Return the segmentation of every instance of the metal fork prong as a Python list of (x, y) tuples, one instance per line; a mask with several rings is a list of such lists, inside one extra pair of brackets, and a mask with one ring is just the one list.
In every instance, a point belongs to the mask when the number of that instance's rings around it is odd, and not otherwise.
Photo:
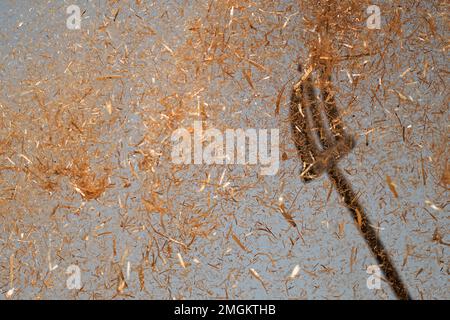
[[(331, 139), (327, 136), (320, 109), (321, 104), (314, 86), (311, 73), (306, 73), (299, 82), (295, 85), (291, 99), (291, 111), (292, 123), (294, 134), (294, 141), (303, 164), (303, 169), (300, 176), (306, 182), (318, 177), (330, 166), (332, 162), (337, 160), (348, 153), (354, 147), (354, 140), (343, 133), (338, 133), (344, 138), (338, 137), (334, 137)], [(314, 136), (317, 136), (319, 143), (316, 143)], [(333, 115), (337, 114), (337, 111), (333, 111)], [(300, 66), (298, 70), (303, 70)]]

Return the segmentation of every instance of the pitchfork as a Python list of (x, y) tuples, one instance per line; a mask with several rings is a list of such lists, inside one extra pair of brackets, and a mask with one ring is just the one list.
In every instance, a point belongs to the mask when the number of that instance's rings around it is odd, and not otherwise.
[[(357, 196), (346, 179), (337, 166), (338, 160), (350, 152), (355, 147), (355, 142), (352, 136), (346, 134), (337, 108), (332, 89), (331, 74), (330, 67), (324, 64), (318, 66), (318, 76), (320, 85), (321, 99), (318, 99), (312, 76), (312, 67), (305, 71), (299, 82), (295, 84), (291, 98), (290, 115), (294, 140), (299, 155), (303, 163), (303, 169), (301, 175), (304, 182), (312, 181), (326, 171), (357, 225), (361, 233), (376, 259), (388, 282), (398, 298), (404, 300), (411, 299), (409, 294), (381, 241), (371, 224), (364, 209), (358, 201)], [(298, 70), (302, 72), (301, 65)]]

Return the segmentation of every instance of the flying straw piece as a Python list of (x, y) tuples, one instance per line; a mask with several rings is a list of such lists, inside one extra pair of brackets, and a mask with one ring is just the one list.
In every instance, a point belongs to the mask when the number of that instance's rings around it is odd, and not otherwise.
[(267, 292), (267, 289), (264, 282), (262, 278), (256, 270), (252, 268), (250, 268), (250, 271), (251, 275), (255, 277), (262, 285), (266, 292)]
[(180, 253), (177, 253), (177, 255), (180, 265), (184, 268), (186, 268), (186, 266), (184, 261)]
[(300, 271), (300, 266), (298, 265), (296, 265), (292, 271), (290, 277), (292, 279), (296, 278), (298, 275)]
[(250, 250), (242, 244), (242, 243), (236, 235), (232, 232), (231, 233), (232, 239), (237, 243), (240, 248), (246, 252), (250, 252)]
[(396, 190), (396, 184), (394, 183), (393, 182), (390, 176), (388, 174), (386, 177), (386, 181), (390, 190), (393, 194), (395, 198), (398, 198), (398, 194)]

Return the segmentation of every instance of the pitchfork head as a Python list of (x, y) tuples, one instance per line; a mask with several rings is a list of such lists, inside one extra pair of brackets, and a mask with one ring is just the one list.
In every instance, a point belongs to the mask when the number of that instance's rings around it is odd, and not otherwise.
[[(314, 84), (312, 67), (304, 72), (304, 74), (300, 80), (294, 87), (291, 98), (290, 114), (294, 140), (298, 152), (303, 164), (303, 169), (301, 175), (305, 183), (319, 176), (333, 165), (341, 158), (351, 151), (355, 144), (353, 137), (348, 135), (344, 132), (344, 127), (336, 106), (331, 81), (331, 75), (326, 73), (325, 68), (319, 68), (318, 75), (318, 83), (321, 90), (317, 90)], [(298, 69), (301, 73), (303, 68), (299, 65)]]

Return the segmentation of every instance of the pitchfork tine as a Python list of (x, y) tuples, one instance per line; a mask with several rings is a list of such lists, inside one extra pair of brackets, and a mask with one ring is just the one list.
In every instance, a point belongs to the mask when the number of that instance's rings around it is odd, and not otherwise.
[[(320, 110), (320, 104), (317, 98), (317, 94), (314, 87), (311, 73), (307, 74), (294, 87), (291, 98), (290, 114), (292, 129), (294, 133), (294, 138), (298, 153), (303, 163), (303, 168), (301, 176), (305, 182), (310, 181), (325, 172), (332, 162), (337, 160), (346, 154), (353, 148), (354, 144), (353, 138), (339, 132), (335, 133), (337, 127), (328, 129), (334, 133), (334, 137), (327, 137), (327, 129), (324, 128)], [(336, 108), (332, 106), (332, 103), (327, 101), (325, 108), (332, 110), (334, 115), (338, 115)], [(315, 136), (319, 139), (320, 145), (315, 144)], [(343, 128), (338, 130), (343, 133)]]

